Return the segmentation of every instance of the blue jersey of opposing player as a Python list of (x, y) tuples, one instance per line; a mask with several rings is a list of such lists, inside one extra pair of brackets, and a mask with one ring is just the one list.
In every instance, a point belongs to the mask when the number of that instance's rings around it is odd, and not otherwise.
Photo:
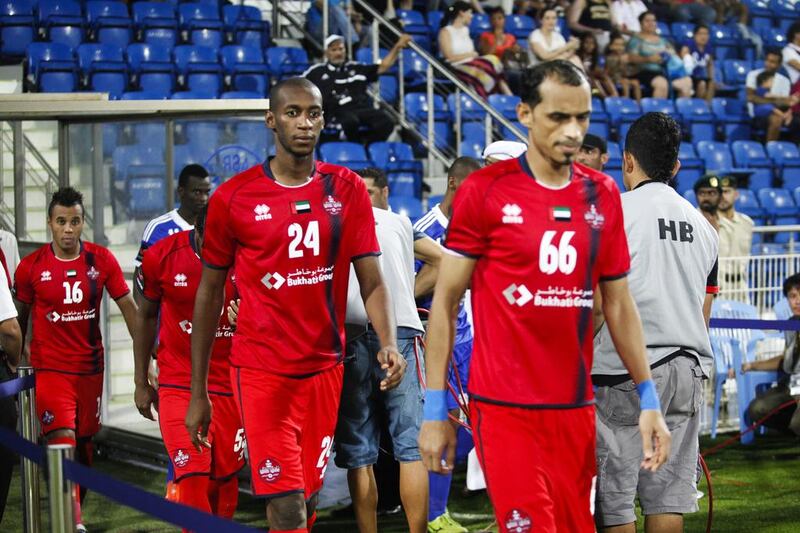
[(194, 225), (190, 224), (179, 214), (177, 208), (151, 220), (145, 228), (139, 251), (135, 260), (135, 266), (140, 267), (145, 250), (160, 240), (170, 235), (184, 231), (193, 229)]

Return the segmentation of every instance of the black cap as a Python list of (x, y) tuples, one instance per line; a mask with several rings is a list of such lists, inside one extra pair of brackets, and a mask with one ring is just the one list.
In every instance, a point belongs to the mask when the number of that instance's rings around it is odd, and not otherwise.
[(701, 188), (715, 188), (721, 192), (721, 188), (720, 179), (716, 174), (705, 174), (698, 179), (694, 184), (693, 189), (696, 193)]
[(738, 185), (736, 177), (731, 175), (726, 175), (719, 178), (720, 183), (720, 187), (725, 188), (737, 188)]
[(592, 148), (596, 148), (600, 150), (600, 152), (604, 154), (607, 153), (607, 144), (606, 140), (596, 135), (590, 133), (586, 133), (583, 139), (582, 146)]

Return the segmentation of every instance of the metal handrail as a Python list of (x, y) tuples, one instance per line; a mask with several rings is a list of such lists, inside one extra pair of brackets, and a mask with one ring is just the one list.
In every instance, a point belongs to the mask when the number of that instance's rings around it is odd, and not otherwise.
[[(322, 44), (317, 41), (315, 37), (308, 33), (303, 24), (298, 21), (293, 15), (280, 6), (276, 0), (268, 0), (276, 12), (288, 20), (297, 30), (301, 32), (305, 39), (320, 53), (324, 53)], [(324, 32), (328, 32), (326, 28)]]

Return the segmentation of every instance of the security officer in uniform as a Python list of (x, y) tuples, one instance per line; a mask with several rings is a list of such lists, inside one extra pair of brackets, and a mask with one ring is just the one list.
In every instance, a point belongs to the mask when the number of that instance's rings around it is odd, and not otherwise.
[(700, 211), (712, 226), (715, 230), (719, 231), (719, 216), (718, 212), (722, 191), (719, 178), (714, 174), (705, 174), (696, 181), (693, 187), (696, 197), (698, 205)]
[(641, 471), (642, 453), (638, 427), (639, 399), (636, 386), (620, 362), (607, 326), (603, 325), (595, 339), (592, 378), (596, 386), (597, 416), (597, 495), (595, 515), (599, 532), (613, 527), (635, 532), (635, 499), (638, 495), (648, 531), (683, 531), (683, 514), (696, 511), (696, 466), (699, 449), (700, 408), (703, 402), (702, 381), (709, 376), (713, 360), (707, 327), (713, 295), (717, 290), (718, 235), (708, 221), (669, 185), (680, 167), (677, 157), (681, 138), (680, 128), (667, 114), (647, 113), (635, 122), (627, 135), (623, 161), (623, 178), (627, 192), (622, 197), (625, 230), (631, 255), (631, 269), (627, 279), (642, 320), (649, 361), (664, 416), (672, 436), (670, 460), (656, 473)]
[(747, 277), (748, 263), (746, 259), (725, 262), (724, 258), (740, 258), (749, 256), (751, 252), (754, 222), (750, 217), (735, 210), (735, 203), (739, 196), (736, 177), (725, 175), (720, 178), (721, 196), (718, 208), (719, 219), (719, 235), (720, 241), (719, 256), (723, 259), (720, 264), (720, 285), (725, 298), (749, 303)]
[(379, 64), (367, 65), (354, 61), (346, 61), (345, 41), (341, 35), (331, 35), (324, 41), (326, 61), (309, 68), (303, 75), (319, 88), (323, 96), (323, 105), (326, 122), (334, 121), (342, 126), (347, 140), (365, 145), (378, 141), (385, 141), (393, 131), (395, 124), (391, 116), (381, 109), (375, 109), (367, 90), (369, 84), (378, 81), (378, 77), (388, 71), (395, 63), (400, 52), (411, 40), (410, 35), (403, 35)]

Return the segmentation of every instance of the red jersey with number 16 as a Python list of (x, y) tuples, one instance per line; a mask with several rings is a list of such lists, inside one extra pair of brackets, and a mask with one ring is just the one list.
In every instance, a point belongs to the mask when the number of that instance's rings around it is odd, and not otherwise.
[[(160, 304), (159, 341), (158, 346), (159, 386), (190, 390), (191, 386), (191, 344), (192, 322), (195, 298), (202, 271), (202, 264), (195, 248), (194, 230), (177, 233), (164, 238), (145, 250), (140, 271), (140, 277), (144, 298)], [(232, 394), (229, 360), (233, 330), (223, 307), (213, 346), (208, 377), (208, 390), (212, 393)], [(235, 289), (230, 275), (225, 288), (225, 305), (235, 297)]]
[(592, 319), (593, 291), (599, 281), (625, 277), (631, 264), (623, 224), (620, 195), (611, 177), (578, 164), (573, 165), (571, 179), (566, 186), (554, 190), (536, 181), (523, 154), (520, 158), (493, 164), (470, 175), (457, 192), (445, 245), (451, 251), (477, 259), (471, 285), (475, 334), (469, 386), (470, 394), (483, 401), (530, 407), (580, 407), (593, 401), (590, 373), (592, 366)]
[(30, 350), (32, 366), (38, 370), (52, 370), (75, 374), (94, 374), (104, 371), (104, 352), (99, 325), (99, 315), (103, 289), (115, 300), (125, 296), (129, 290), (117, 260), (105, 247), (81, 240), (79, 256), (71, 260), (62, 260), (56, 257), (50, 244), (45, 245), (24, 258), (20, 263), (15, 274), (15, 297), (20, 301), (31, 306), (32, 334)]
[(237, 175), (219, 187), (210, 199), (202, 254), (204, 263), (211, 268), (234, 268), (241, 301), (231, 360), (232, 366), (253, 368), (287, 376), (303, 376), (323, 371), (341, 362), (343, 358), (345, 311), (350, 262), (355, 258), (380, 254), (370, 200), (365, 185), (359, 176), (344, 167), (315, 161), (313, 173), (305, 185), (291, 187), (283, 186), (273, 178), (267, 162)]

